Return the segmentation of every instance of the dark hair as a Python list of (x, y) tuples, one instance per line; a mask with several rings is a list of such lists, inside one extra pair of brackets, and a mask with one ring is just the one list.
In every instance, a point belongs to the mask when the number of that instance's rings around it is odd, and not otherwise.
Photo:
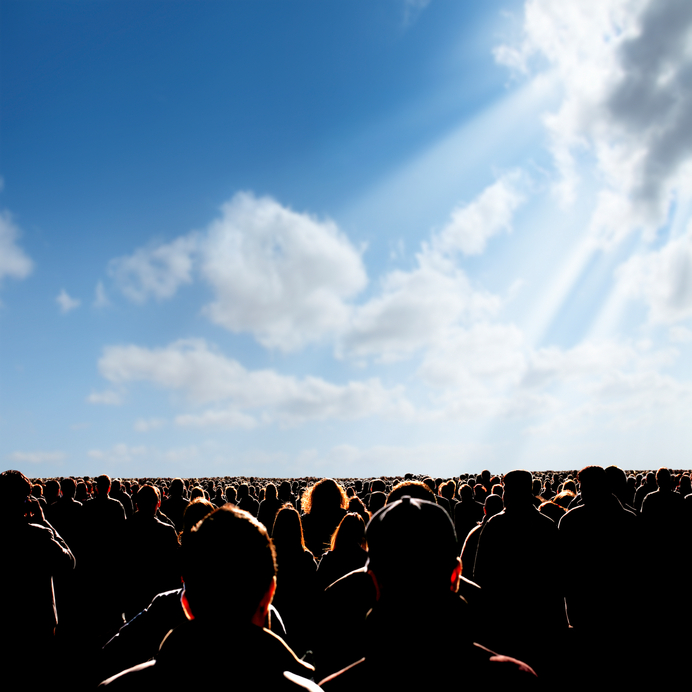
[(319, 512), (329, 512), (339, 508), (345, 509), (348, 505), (348, 498), (342, 486), (332, 479), (327, 478), (321, 480), (307, 489), (303, 495), (301, 501), (301, 505), (304, 512), (308, 514), (314, 511)]
[(211, 513), (193, 528), (183, 548), (183, 574), (187, 599), (196, 618), (207, 618), (218, 617), (221, 611), (230, 624), (250, 622), (276, 574), (276, 560), (274, 547), (265, 527), (249, 513), (227, 504)]
[(347, 547), (349, 544), (364, 547), (365, 533), (365, 523), (362, 517), (356, 513), (350, 513), (345, 515), (334, 532), (331, 538), (331, 550), (340, 550)]

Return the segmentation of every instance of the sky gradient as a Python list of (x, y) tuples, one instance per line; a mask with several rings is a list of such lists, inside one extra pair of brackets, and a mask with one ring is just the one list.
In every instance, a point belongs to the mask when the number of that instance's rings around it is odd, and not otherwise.
[(596, 5), (542, 0), (470, 3), (447, 0), (306, 0), (253, 2), (0, 0), (0, 455), (5, 468), (18, 468), (31, 477), (108, 473), (114, 476), (369, 476), (417, 473), (445, 476), (483, 469), (572, 469), (594, 463), (625, 468), (692, 467), (692, 4), (684, 0), (605, 0)]

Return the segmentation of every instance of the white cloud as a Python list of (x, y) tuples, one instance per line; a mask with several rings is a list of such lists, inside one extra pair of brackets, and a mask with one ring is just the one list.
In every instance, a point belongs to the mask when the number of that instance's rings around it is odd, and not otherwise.
[(336, 385), (316, 377), (297, 378), (279, 374), (271, 370), (248, 371), (236, 361), (226, 357), (208, 347), (204, 340), (181, 340), (161, 349), (148, 349), (132, 345), (106, 347), (98, 364), (101, 375), (116, 384), (138, 381), (148, 381), (164, 389), (181, 392), (194, 405), (225, 402), (226, 408), (180, 417), (175, 422), (180, 425), (227, 424), (249, 427), (254, 424), (246, 410), (263, 411), (263, 421), (276, 420), (285, 425), (292, 425), (311, 420), (338, 419), (353, 419), (374, 415), (411, 415), (412, 407), (405, 399), (401, 388), (386, 390), (377, 379)]
[(93, 392), (86, 398), (89, 403), (109, 405), (119, 405), (123, 403), (123, 399), (122, 394), (113, 390), (107, 390), (100, 392)]
[(138, 249), (133, 255), (112, 260), (108, 269), (122, 291), (133, 300), (142, 302), (151, 295), (158, 299), (171, 298), (182, 284), (189, 283), (198, 275), (210, 284), (215, 294), (214, 300), (204, 308), (204, 313), (214, 322), (231, 331), (251, 333), (265, 347), (291, 351), (341, 330), (348, 318), (351, 307), (346, 302), (365, 287), (367, 279), (360, 253), (331, 220), (319, 220), (309, 215), (295, 212), (267, 197), (257, 198), (248, 193), (239, 193), (221, 208), (221, 217), (210, 224), (206, 231), (183, 236), (167, 244)]
[(493, 184), (489, 186), (472, 202), (464, 206), (459, 206), (452, 212), (450, 221), (433, 240), (432, 245), (435, 250), (449, 255), (459, 250), (466, 255), (477, 255), (483, 253), (489, 238), (503, 231), (510, 231), (514, 212), (524, 199), (517, 188), (521, 175), (515, 172), (501, 177)]
[(692, 223), (684, 235), (670, 241), (658, 251), (633, 256), (619, 267), (617, 273), (619, 288), (631, 297), (641, 298), (648, 304), (650, 321), (657, 323), (672, 323), (692, 317)]
[(16, 243), (19, 236), (19, 230), (14, 223), (10, 214), (6, 211), (0, 211), (0, 281), (6, 276), (18, 279), (24, 279), (30, 274), (33, 268), (33, 264), (31, 260)]
[(393, 360), (406, 357), (415, 351), (439, 340), (445, 331), (462, 320), (474, 320), (494, 313), (500, 308), (500, 299), (496, 296), (474, 288), (466, 275), (451, 262), (426, 250), (417, 255), (418, 266), (412, 271), (392, 271), (383, 278), (381, 294), (355, 309), (350, 327), (345, 333), (339, 346), (340, 353), (353, 357), (375, 356), (383, 360)]
[(692, 4), (684, 0), (603, 0), (597, 3), (565, 3), (558, 0), (529, 0), (525, 5), (523, 44), (517, 47), (502, 46), (495, 54), (501, 62), (529, 71), (533, 57), (544, 60), (533, 68), (541, 74), (547, 70), (556, 73), (564, 91), (560, 108), (546, 117), (554, 158), (562, 174), (561, 190), (566, 199), (574, 199), (580, 157), (592, 154), (598, 171), (592, 177), (604, 184), (590, 229), (597, 241), (607, 246), (640, 227), (649, 239), (665, 220), (674, 190), (689, 190), (689, 169), (692, 162), (692, 52), (689, 48), (692, 23)]
[(114, 259), (109, 264), (108, 271), (124, 294), (136, 302), (143, 302), (151, 296), (159, 300), (171, 298), (181, 285), (192, 283), (193, 262), (197, 247), (198, 236), (194, 233), (177, 238), (173, 242), (137, 249), (133, 255)]
[(212, 224), (203, 244), (201, 273), (216, 291), (216, 299), (204, 309), (210, 319), (232, 331), (253, 333), (263, 346), (293, 351), (307, 342), (341, 330), (351, 310), (344, 300), (352, 297), (365, 287), (367, 278), (360, 254), (331, 220), (323, 221), (291, 211), (269, 198), (256, 198), (249, 194), (239, 194), (222, 207), (222, 217)]
[(32, 464), (55, 463), (60, 462), (66, 458), (66, 454), (64, 452), (56, 451), (51, 452), (43, 451), (29, 452), (15, 451), (8, 456), (13, 461), (20, 462), (20, 463), (24, 462)]
[(681, 326), (676, 326), (669, 329), (669, 339), (672, 343), (683, 344), (688, 343), (692, 343), (692, 330), (686, 328)]
[(63, 288), (55, 299), (62, 313), (65, 314), (79, 307), (81, 303), (80, 299), (75, 299), (69, 296), (70, 295)]

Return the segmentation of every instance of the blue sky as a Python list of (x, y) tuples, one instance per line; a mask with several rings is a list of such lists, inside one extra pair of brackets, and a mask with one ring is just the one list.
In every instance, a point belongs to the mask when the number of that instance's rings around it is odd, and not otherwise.
[(405, 0), (253, 2), (0, 0), (0, 452), (5, 468), (18, 468), (31, 477), (77, 474), (146, 475), (367, 476), (410, 472), (445, 476), (480, 470), (579, 468), (591, 462), (633, 468), (690, 467), (692, 396), (692, 139), (690, 91), (692, 6), (681, 0), (608, 0), (595, 7), (544, 0), (477, 3)]

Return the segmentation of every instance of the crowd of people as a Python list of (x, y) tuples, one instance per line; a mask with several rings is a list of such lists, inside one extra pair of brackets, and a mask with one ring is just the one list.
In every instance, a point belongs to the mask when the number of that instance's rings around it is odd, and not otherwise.
[(463, 684), (530, 689), (552, 686), (574, 689), (590, 682), (640, 689), (689, 681), (686, 663), (692, 638), (684, 625), (692, 569), (692, 491), (689, 472), (659, 468), (657, 472), (626, 472), (617, 467), (587, 466), (577, 473), (513, 471), (495, 477), (488, 471), (451, 478), (415, 476), (369, 479), (271, 479), (249, 478), (159, 479), (64, 478), (31, 480), (18, 471), (0, 473), (0, 506), (7, 549), (0, 580), (7, 643), (1, 647), (5, 677), (27, 689), (42, 689), (68, 675), (71, 689), (184, 689), (200, 684), (277, 689), (431, 689)]

